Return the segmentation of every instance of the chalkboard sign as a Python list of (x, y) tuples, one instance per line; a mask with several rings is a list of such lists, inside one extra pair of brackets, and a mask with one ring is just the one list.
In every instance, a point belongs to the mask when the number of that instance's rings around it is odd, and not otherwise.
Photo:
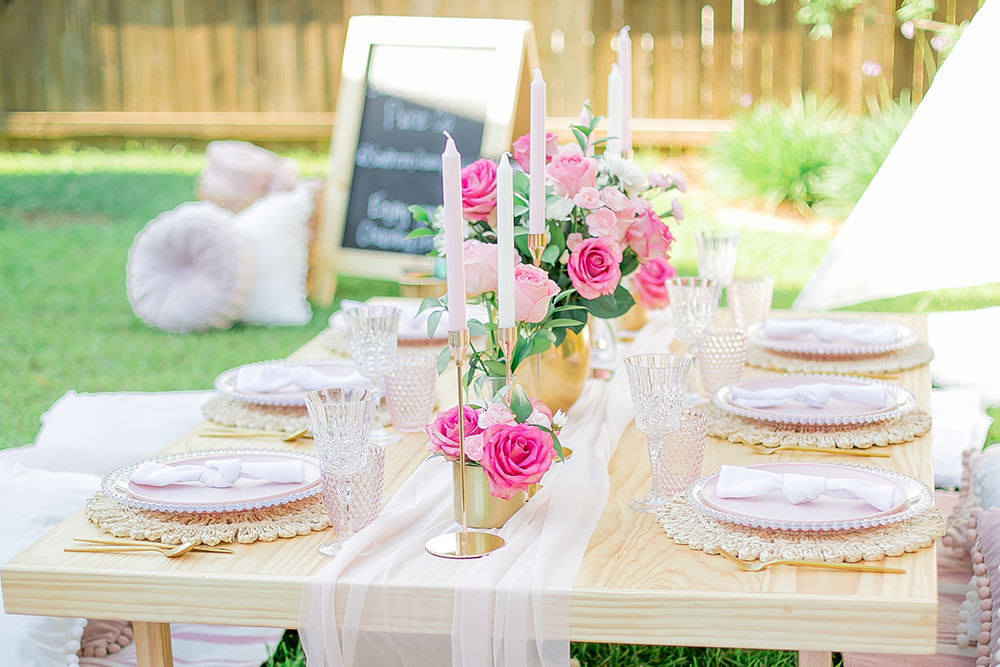
[(520, 21), (366, 16), (352, 18), (348, 28), (328, 179), (325, 187), (316, 266), (321, 277), (313, 299), (324, 303), (332, 296), (333, 276), (338, 273), (396, 280), (404, 269), (430, 267), (426, 254), (434, 245), (431, 236), (407, 241), (405, 237), (416, 225), (407, 209), (414, 203), (433, 210), (442, 200), (440, 168), (446, 130), (453, 136), (466, 165), (481, 157), (497, 157), (508, 148), (514, 136), (516, 116), (519, 131), (526, 131), (526, 113), (528, 72), (537, 60), (530, 23)]

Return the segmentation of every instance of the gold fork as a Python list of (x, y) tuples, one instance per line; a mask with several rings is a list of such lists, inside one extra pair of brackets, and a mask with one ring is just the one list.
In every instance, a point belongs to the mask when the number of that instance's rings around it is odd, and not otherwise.
[(778, 560), (766, 562), (747, 562), (724, 550), (719, 549), (719, 554), (742, 570), (750, 572), (756, 572), (777, 565), (784, 565), (828, 569), (884, 573), (906, 574), (906, 570), (897, 568), (891, 568), (860, 563), (824, 562), (820, 561)]
[(871, 457), (880, 458), (890, 458), (890, 454), (886, 452), (857, 449), (825, 448), (787, 445), (776, 447), (767, 447), (760, 445), (741, 442), (741, 444), (753, 450), (758, 454), (763, 455), (771, 455), (779, 451), (801, 451), (828, 454), (851, 456)]
[(224, 427), (208, 427), (200, 433), (201, 437), (279, 437), (285, 442), (291, 442), (300, 438), (310, 438), (313, 436), (307, 434), (308, 428), (302, 428), (288, 433), (281, 431), (272, 431), (253, 429), (247, 429)]
[[(155, 542), (135, 540), (115, 539), (99, 539), (73, 538), (74, 541), (92, 545), (134, 547), (157, 548), (166, 551), (174, 549), (177, 545), (171, 545)], [(225, 547), (196, 544), (191, 551), (198, 551), (230, 554), (234, 553), (233, 549)]]
[(64, 548), (64, 552), (101, 553), (124, 553), (151, 552), (159, 554), (169, 558), (176, 558), (184, 555), (192, 551), (196, 545), (194, 542), (187, 542), (167, 550), (155, 547), (130, 546), (108, 547), (97, 546), (87, 547)]

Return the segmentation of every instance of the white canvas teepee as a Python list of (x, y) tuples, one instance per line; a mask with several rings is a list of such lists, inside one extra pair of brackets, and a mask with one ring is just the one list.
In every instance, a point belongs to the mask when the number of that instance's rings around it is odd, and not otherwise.
[(922, 291), (1000, 282), (1000, 39), (1000, 0), (986, 0), (937, 74), (933, 84), (877, 174), (843, 226), (828, 253), (795, 302), (794, 308), (823, 310)]

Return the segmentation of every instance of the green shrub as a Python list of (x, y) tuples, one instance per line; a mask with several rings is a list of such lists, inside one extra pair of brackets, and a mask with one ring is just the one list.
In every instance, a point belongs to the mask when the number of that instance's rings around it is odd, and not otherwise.
[(913, 114), (914, 107), (908, 97), (903, 97), (899, 100), (881, 106), (873, 105), (872, 115), (859, 119), (850, 132), (843, 137), (838, 144), (832, 164), (822, 171), (818, 192), (823, 199), (820, 209), (824, 214), (846, 218), (873, 178)]
[(719, 137), (706, 150), (706, 180), (709, 186), (721, 195), (735, 200), (751, 198), (758, 199), (772, 210), (785, 201), (804, 211), (816, 205), (820, 197), (818, 190), (821, 170), (831, 165), (837, 145), (845, 126), (841, 113), (830, 98), (820, 104), (815, 94), (810, 92), (804, 98), (798, 97), (787, 107), (775, 104), (757, 103), (753, 109), (739, 116), (734, 130)]

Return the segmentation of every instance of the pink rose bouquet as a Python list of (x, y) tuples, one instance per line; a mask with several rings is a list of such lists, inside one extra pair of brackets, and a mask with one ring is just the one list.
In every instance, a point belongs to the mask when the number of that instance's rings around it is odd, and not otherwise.
[(661, 256), (641, 265), (634, 275), (632, 284), (639, 303), (647, 309), (658, 309), (665, 308), (669, 303), (669, 298), (666, 286), (666, 281), (677, 276), (676, 270), (666, 258)]

